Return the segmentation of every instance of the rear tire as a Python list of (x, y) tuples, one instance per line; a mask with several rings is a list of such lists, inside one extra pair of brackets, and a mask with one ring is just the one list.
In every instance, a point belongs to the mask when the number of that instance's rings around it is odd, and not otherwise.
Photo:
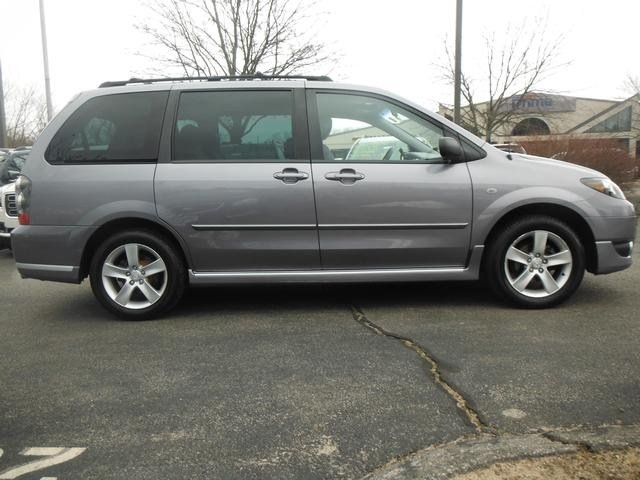
[(560, 304), (571, 296), (580, 285), (585, 272), (585, 252), (578, 236), (567, 224), (553, 217), (540, 215), (526, 217), (506, 225), (497, 235), (488, 247), (487, 256), (484, 263), (484, 274), (494, 292), (511, 303), (524, 308), (547, 308)]
[(183, 260), (170, 240), (163, 236), (146, 230), (115, 233), (100, 244), (93, 255), (90, 266), (90, 281), (93, 292), (100, 303), (110, 312), (126, 320), (142, 320), (155, 318), (171, 310), (182, 298), (186, 285), (186, 272)]

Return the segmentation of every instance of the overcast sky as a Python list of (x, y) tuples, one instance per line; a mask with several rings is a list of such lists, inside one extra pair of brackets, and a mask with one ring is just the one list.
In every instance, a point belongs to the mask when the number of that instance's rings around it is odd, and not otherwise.
[[(640, 57), (637, 53), (640, 0), (583, 1), (578, 0), (465, 0), (463, 24), (463, 69), (473, 75), (480, 73), (478, 66), (484, 55), (482, 37), (490, 33), (502, 34), (509, 25), (532, 24), (535, 17), (545, 17), (548, 21), (547, 38), (565, 37), (560, 49), (562, 61), (570, 63), (545, 80), (542, 87), (548, 90), (571, 95), (604, 98), (621, 98), (628, 94), (623, 87), (626, 74), (640, 75)], [(342, 60), (330, 73), (336, 79), (386, 88), (435, 110), (438, 102), (452, 103), (452, 90), (442, 78), (437, 65), (444, 61), (444, 38), (453, 40), (455, 21), (455, 0), (322, 0), (322, 8), (329, 13), (319, 35), (340, 52)], [(52, 90), (54, 107), (59, 110), (76, 92), (93, 88), (105, 80), (124, 79), (146, 72), (150, 66), (135, 53), (145, 50), (146, 38), (133, 27), (148, 15), (143, 2), (134, 0), (45, 0)], [(0, 0), (0, 56), (5, 82), (34, 85), (43, 89), (43, 73), (38, 8), (38, 0)]]

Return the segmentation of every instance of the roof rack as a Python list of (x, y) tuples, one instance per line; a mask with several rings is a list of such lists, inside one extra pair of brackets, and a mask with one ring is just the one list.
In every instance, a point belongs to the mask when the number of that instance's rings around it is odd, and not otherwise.
[(265, 75), (260, 73), (252, 75), (224, 76), (206, 76), (184, 77), (173, 77), (149, 79), (132, 78), (128, 80), (118, 81), (107, 81), (99, 85), (99, 88), (122, 86), (130, 84), (150, 84), (164, 82), (203, 81), (201, 82), (226, 81), (261, 80), (289, 80), (293, 79), (315, 81), (332, 81), (331, 77), (325, 76), (286, 75)]

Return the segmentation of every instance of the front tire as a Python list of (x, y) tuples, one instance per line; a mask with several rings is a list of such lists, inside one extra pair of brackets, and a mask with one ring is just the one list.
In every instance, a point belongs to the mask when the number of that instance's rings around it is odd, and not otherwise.
[(165, 237), (146, 230), (116, 233), (101, 243), (95, 252), (90, 265), (90, 282), (94, 295), (107, 310), (122, 318), (129, 320), (141, 320), (154, 318), (171, 310), (181, 300), (186, 284), (186, 273), (184, 263), (172, 243)]
[(484, 269), (485, 274), (493, 291), (515, 305), (527, 308), (545, 308), (557, 305), (569, 298), (580, 285), (585, 272), (585, 252), (578, 236), (567, 224), (553, 217), (538, 215), (526, 217), (508, 224), (494, 239), (489, 247)]

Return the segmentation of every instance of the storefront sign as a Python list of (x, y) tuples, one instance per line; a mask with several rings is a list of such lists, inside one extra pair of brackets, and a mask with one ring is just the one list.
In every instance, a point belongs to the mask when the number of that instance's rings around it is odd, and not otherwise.
[(508, 99), (503, 108), (504, 111), (516, 111), (524, 113), (539, 113), (556, 112), (571, 112), (576, 110), (576, 99), (559, 95), (553, 95), (530, 92), (524, 95), (515, 95)]

